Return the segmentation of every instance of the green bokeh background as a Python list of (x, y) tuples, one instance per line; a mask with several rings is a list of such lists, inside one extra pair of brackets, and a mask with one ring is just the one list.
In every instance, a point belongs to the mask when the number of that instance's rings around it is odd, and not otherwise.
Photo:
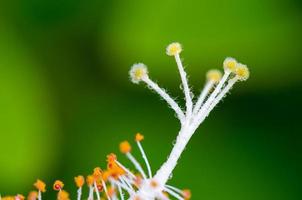
[[(95, 166), (104, 167), (106, 154), (116, 151), (121, 161), (130, 166), (129, 162), (118, 153), (118, 145), (121, 140), (131, 140), (136, 132), (142, 132), (145, 136), (144, 146), (154, 171), (159, 168), (171, 149), (177, 133), (179, 125), (172, 111), (154, 94), (141, 85), (133, 85), (128, 79), (128, 69), (134, 62), (144, 62), (149, 66), (150, 76), (157, 81), (183, 104), (182, 92), (179, 88), (180, 82), (174, 60), (164, 54), (166, 45), (173, 41), (181, 42), (184, 48), (183, 57), (195, 94), (204, 84), (206, 71), (211, 68), (221, 68), (223, 59), (227, 56), (232, 56), (249, 65), (251, 78), (246, 83), (238, 83), (227, 98), (215, 109), (194, 135), (174, 172), (170, 183), (181, 188), (191, 188), (194, 199), (213, 200), (299, 200), (302, 195), (302, 152), (301, 119), (302, 81), (301, 77), (302, 27), (302, 3), (298, 0), (214, 0), (210, 1), (198, 0), (107, 1), (95, 0), (1, 0), (0, 8), (0, 194), (27, 194), (37, 177), (46, 181), (49, 190), (44, 199), (55, 199), (55, 193), (51, 191), (51, 185), (55, 179), (63, 179), (74, 200), (76, 191), (73, 181), (74, 175), (90, 173)], [(140, 155), (135, 148), (134, 155)]]

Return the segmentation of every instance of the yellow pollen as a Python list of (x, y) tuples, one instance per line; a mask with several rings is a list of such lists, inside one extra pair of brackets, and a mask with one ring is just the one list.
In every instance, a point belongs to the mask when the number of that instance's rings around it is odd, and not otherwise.
[(15, 200), (15, 197), (11, 196), (6, 196), (2, 197), (2, 200)]
[(108, 179), (111, 175), (110, 170), (107, 170), (103, 172), (102, 176), (102, 180), (106, 182), (107, 182)]
[(42, 192), (45, 192), (46, 190), (46, 184), (42, 181), (38, 179), (37, 180), (34, 184), (34, 187), (38, 190)]
[(235, 73), (239, 80), (244, 81), (248, 79), (249, 78), (249, 74), (250, 74), (249, 70), (246, 65), (240, 64), (238, 64), (237, 69), (236, 67)]
[(143, 140), (144, 140), (144, 136), (142, 134), (138, 133), (137, 133), (135, 137), (135, 141), (139, 142)]
[(30, 200), (36, 200), (38, 197), (38, 192), (34, 191), (32, 191), (28, 194), (27, 199)]
[(117, 156), (113, 153), (109, 153), (111, 154), (107, 155), (107, 162), (110, 163), (115, 162), (117, 160)]
[(92, 175), (88, 175), (86, 178), (86, 182), (88, 186), (92, 186), (94, 182), (94, 177)]
[(131, 146), (128, 141), (123, 141), (122, 143), (121, 141), (119, 148), (120, 146), (120, 151), (125, 154), (130, 152), (131, 150)]
[(237, 61), (233, 58), (229, 57), (225, 59), (223, 63), (223, 66), (225, 70), (228, 70), (232, 72), (235, 72), (235, 70), (237, 66)]
[(137, 84), (138, 83), (146, 76), (148, 75), (148, 73), (147, 66), (145, 64), (141, 63), (136, 63), (138, 64), (134, 64), (129, 72), (130, 77), (132, 82)]
[(74, 177), (74, 179), (75, 183), (78, 188), (80, 188), (84, 185), (85, 181), (84, 177), (80, 175), (76, 177)]
[(93, 175), (95, 179), (95, 180), (99, 180), (100, 179), (102, 175), (102, 171), (100, 167), (96, 167), (96, 169), (95, 167), (93, 171)]
[(158, 183), (154, 180), (150, 180), (152, 181), (150, 183), (151, 187), (155, 188), (158, 187)]
[(174, 42), (167, 46), (166, 50), (166, 54), (170, 56), (175, 56), (177, 54), (181, 53), (182, 49), (181, 44), (177, 42)]
[(219, 82), (220, 78), (221, 80), (222, 74), (219, 70), (212, 69), (214, 70), (210, 70), (208, 71), (206, 76), (207, 76), (208, 81), (213, 81), (215, 83)]
[(70, 200), (69, 197), (69, 193), (68, 193), (64, 190), (60, 190), (58, 193), (57, 200)]

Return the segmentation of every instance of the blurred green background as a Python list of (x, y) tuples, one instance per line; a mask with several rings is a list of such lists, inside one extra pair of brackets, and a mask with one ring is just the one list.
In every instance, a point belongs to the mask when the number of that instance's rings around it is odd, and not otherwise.
[[(302, 2), (298, 0), (214, 0), (210, 1), (198, 0), (109, 1), (93, 0), (0, 0), (0, 194), (28, 193), (37, 177), (48, 183), (48, 192), (45, 199), (55, 199), (55, 193), (51, 191), (51, 185), (55, 179), (63, 179), (74, 200), (76, 192), (72, 177), (79, 174), (88, 174), (96, 166), (105, 167), (105, 155), (111, 152), (117, 152), (120, 160), (131, 166), (129, 162), (118, 153), (118, 145), (121, 140), (131, 140), (138, 131), (146, 135), (144, 145), (154, 172), (166, 158), (180, 126), (173, 113), (159, 97), (141, 85), (133, 85), (128, 78), (128, 70), (134, 62), (144, 62), (149, 66), (150, 76), (157, 81), (182, 103), (182, 92), (179, 88), (180, 82), (174, 60), (164, 54), (166, 45), (173, 41), (181, 42), (184, 48), (183, 57), (194, 90), (197, 94), (204, 84), (206, 71), (211, 68), (221, 68), (225, 56), (233, 56), (250, 67), (251, 77), (247, 82), (237, 84), (231, 93), (211, 114), (198, 130), (181, 158), (170, 183), (181, 188), (191, 188), (194, 199), (213, 200), (301, 200), (302, 188), (302, 151), (301, 120), (302, 81), (301, 77), (302, 27)], [(136, 148), (133, 153), (139, 155)]]

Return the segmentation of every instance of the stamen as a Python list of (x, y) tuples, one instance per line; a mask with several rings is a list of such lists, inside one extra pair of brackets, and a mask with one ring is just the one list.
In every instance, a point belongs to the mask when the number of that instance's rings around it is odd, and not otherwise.
[(81, 200), (82, 192), (82, 188), (80, 188), (82, 187), (78, 188), (77, 193), (77, 200)]
[(176, 113), (178, 118), (182, 123), (185, 118), (184, 114), (183, 112), (176, 102), (166, 93), (164, 89), (161, 88), (154, 82), (148, 77), (144, 77), (142, 80), (152, 89), (160, 95), (168, 104)]
[(117, 188), (118, 186), (119, 195), (120, 193), (121, 200), (124, 200), (124, 195), (121, 187), (118, 185)]
[(120, 177), (119, 179), (121, 183), (128, 187), (130, 190), (134, 190), (130, 182), (129, 182), (125, 179), (123, 178), (125, 177)]
[(135, 193), (135, 191), (128, 187), (125, 183), (117, 181), (113, 179), (110, 179), (110, 181), (111, 181), (117, 185), (118, 186), (119, 186), (128, 192), (130, 195)]
[(202, 90), (200, 95), (194, 107), (193, 111), (193, 115), (196, 115), (197, 114), (199, 110), (202, 105), (202, 104), (209, 93), (210, 89), (213, 87), (214, 83), (213, 81), (208, 81), (205, 86), (203, 90)]
[(94, 181), (94, 188), (97, 196), (97, 200), (100, 200), (100, 195), (97, 185), (96, 181)]
[(180, 189), (170, 185), (165, 185), (165, 187), (170, 189), (180, 194), (184, 193), (182, 192), (184, 191)]
[(128, 169), (122, 164), (117, 160), (114, 161), (120, 166), (118, 167), (121, 167), (127, 174), (128, 175), (134, 179), (137, 177)]
[(231, 71), (227, 70), (226, 70), (223, 76), (216, 87), (213, 92), (203, 105), (198, 112), (198, 113), (193, 123), (195, 125), (193, 126), (198, 126), (202, 121), (203, 118), (204, 120), (204, 115), (205, 115), (207, 110), (212, 103), (215, 98), (221, 90), (223, 86), (227, 80), (229, 76), (231, 73)]
[(94, 188), (91, 184), (91, 186), (89, 186), (89, 191), (88, 200), (93, 200), (93, 196)]
[(78, 176), (74, 178), (74, 180), (76, 184), (77, 188), (78, 186), (77, 195), (77, 200), (81, 200), (82, 190), (82, 186), (84, 185), (85, 181), (83, 176)]
[(38, 200), (42, 200), (42, 192), (45, 192), (46, 190), (46, 184), (42, 181), (38, 179), (37, 180), (34, 184), (34, 186), (38, 191)]
[(111, 200), (110, 196), (108, 195), (108, 191), (106, 185), (106, 184), (103, 180), (101, 181), (106, 195), (108, 199), (109, 200)]
[(221, 72), (219, 70), (215, 70), (209, 70), (206, 75), (207, 79), (207, 82), (199, 97), (197, 102), (196, 103), (194, 107), (193, 113), (195, 116), (198, 112), (200, 108), (204, 102), (205, 99), (214, 85), (214, 84), (218, 83), (222, 76)]
[(134, 158), (130, 152), (128, 153), (126, 153), (127, 158), (133, 163), (135, 167), (143, 177), (144, 179), (148, 179), (147, 178), (141, 166), (138, 161)]
[(205, 117), (210, 113), (213, 108), (217, 105), (226, 94), (233, 86), (238, 80), (238, 77), (235, 77), (231, 79), (228, 82), (228, 83), (223, 89), (218, 96), (214, 99), (212, 103), (208, 109), (205, 115)]
[(177, 64), (181, 79), (183, 87), (184, 95), (185, 93), (186, 107), (186, 117), (189, 118), (191, 117), (192, 111), (192, 107), (193, 105), (191, 95), (190, 89), (188, 85), (188, 81), (187, 79), (186, 72), (184, 70), (179, 54), (175, 54), (175, 59)]
[(148, 172), (149, 178), (153, 177), (152, 176), (151, 166), (150, 165), (146, 155), (140, 142), (141, 141), (144, 139), (144, 136), (139, 133), (136, 134), (136, 139), (135, 139), (139, 148), (140, 151), (145, 162)]
[(168, 192), (168, 193), (174, 197), (179, 200), (184, 200), (184, 198), (172, 190), (166, 187), (165, 189), (164, 187), (164, 191)]

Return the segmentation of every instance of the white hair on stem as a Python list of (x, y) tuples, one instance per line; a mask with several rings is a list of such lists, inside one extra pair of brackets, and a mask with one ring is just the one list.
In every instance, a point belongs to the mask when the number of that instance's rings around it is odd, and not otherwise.
[(152, 89), (160, 95), (168, 104), (175, 112), (178, 118), (181, 122), (182, 123), (184, 122), (185, 116), (183, 112), (177, 103), (166, 93), (164, 89), (161, 88), (154, 82), (148, 77), (144, 77), (142, 80)]

